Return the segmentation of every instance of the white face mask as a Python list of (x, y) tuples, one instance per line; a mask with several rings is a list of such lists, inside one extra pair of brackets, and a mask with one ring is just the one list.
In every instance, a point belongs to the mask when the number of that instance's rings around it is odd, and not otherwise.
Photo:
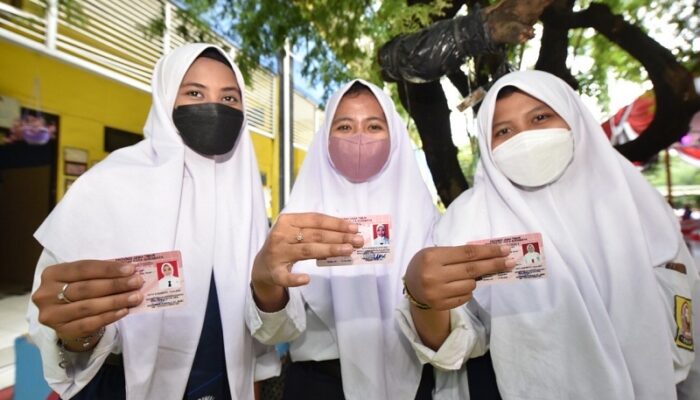
[(553, 128), (523, 131), (499, 145), (492, 153), (493, 159), (496, 166), (509, 180), (518, 185), (525, 187), (539, 187), (551, 183), (559, 178), (573, 159), (574, 143), (571, 131), (564, 128)]

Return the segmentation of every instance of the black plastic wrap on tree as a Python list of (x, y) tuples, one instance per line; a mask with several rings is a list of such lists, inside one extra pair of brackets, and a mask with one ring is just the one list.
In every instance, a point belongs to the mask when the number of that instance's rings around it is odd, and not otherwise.
[(483, 18), (483, 11), (478, 11), (465, 16), (461, 16), (448, 20), (439, 21), (424, 29), (415, 33), (397, 36), (379, 49), (379, 62), (382, 69), (382, 78), (388, 82), (405, 81), (416, 83), (423, 83), (439, 79), (443, 75), (457, 70), (465, 61), (467, 57), (490, 53), (495, 53), (499, 51), (499, 46), (492, 42)]

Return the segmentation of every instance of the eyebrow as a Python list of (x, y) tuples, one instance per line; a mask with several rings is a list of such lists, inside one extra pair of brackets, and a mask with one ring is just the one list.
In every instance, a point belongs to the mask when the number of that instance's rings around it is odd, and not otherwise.
[(542, 104), (535, 107), (534, 107), (528, 111), (527, 110), (527, 114), (543, 110), (548, 110), (553, 111), (550, 107), (545, 104)]
[(221, 89), (221, 91), (232, 91), (237, 92), (240, 96), (241, 92), (241, 91), (239, 87), (232, 86), (234, 87), (226, 87)]
[[(201, 89), (205, 89), (208, 87), (198, 82), (186, 82), (181, 85), (181, 88), (192, 87), (198, 88)], [(240, 96), (241, 92), (241, 91), (239, 87), (235, 86), (231, 86), (223, 88), (222, 87), (221, 91), (228, 92), (228, 91), (232, 91), (237, 92)]]
[[(546, 111), (550, 111), (554, 112), (552, 108), (545, 104), (541, 104), (541, 105), (536, 106), (529, 110), (524, 113), (527, 114), (532, 114), (532, 113), (545, 110)], [(510, 120), (503, 120), (492, 124), (492, 134), (496, 129), (496, 127), (507, 124), (511, 122)]]
[(187, 87), (206, 88), (206, 86), (200, 83), (194, 82), (185, 82), (181, 84), (181, 88)]
[[(350, 122), (354, 121), (354, 119), (350, 117), (342, 116), (341, 117), (335, 118), (333, 119), (332, 124), (335, 124), (342, 121), (350, 121)], [(383, 118), (374, 116), (365, 119), (362, 121), (377, 121), (385, 123), (387, 123), (385, 118)]]

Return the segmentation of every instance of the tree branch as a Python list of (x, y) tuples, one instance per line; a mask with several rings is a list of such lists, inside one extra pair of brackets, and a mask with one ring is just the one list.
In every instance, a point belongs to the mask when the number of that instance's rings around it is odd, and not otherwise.
[(447, 74), (447, 76), (451, 83), (457, 88), (463, 98), (470, 94), (470, 84), (468, 76), (460, 70), (456, 70)]
[(654, 87), (656, 102), (656, 113), (653, 121), (636, 140), (618, 146), (617, 150), (631, 161), (646, 161), (681, 138), (687, 132), (690, 120), (695, 112), (700, 111), (700, 98), (695, 91), (692, 75), (676, 59), (671, 52), (650, 37), (638, 27), (624, 20), (622, 16), (613, 14), (609, 6), (601, 3), (593, 3), (585, 10), (575, 13), (555, 13), (554, 19), (563, 29), (591, 27), (627, 52), (641, 63), (648, 73)]
[(566, 61), (568, 53), (568, 31), (569, 27), (561, 24), (560, 19), (564, 16), (570, 19), (572, 13), (574, 2), (573, 0), (555, 0), (543, 13), (541, 19), (543, 23), (543, 32), (539, 55), (534, 69), (549, 72), (561, 78), (573, 88), (578, 89), (578, 81), (575, 79), (566, 65)]
[(446, 207), (469, 186), (461, 170), (457, 156), (457, 149), (454, 145), (451, 137), (450, 114), (446, 98), (439, 81), (417, 84), (404, 81), (397, 83), (402, 106), (408, 111), (415, 123), (421, 138), (426, 159), (439, 196)]

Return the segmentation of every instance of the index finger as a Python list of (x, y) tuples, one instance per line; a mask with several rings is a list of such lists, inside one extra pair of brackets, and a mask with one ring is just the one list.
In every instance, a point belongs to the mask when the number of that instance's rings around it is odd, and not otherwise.
[(297, 214), (285, 214), (288, 216), (290, 225), (301, 229), (306, 228), (312, 228), (347, 233), (355, 233), (358, 231), (357, 224), (352, 223), (343, 219), (319, 213), (301, 213)]
[(68, 283), (94, 279), (115, 278), (132, 275), (135, 270), (135, 265), (116, 261), (90, 260), (80, 260), (80, 261), (58, 264), (46, 268), (44, 272), (44, 276), (55, 281)]
[(443, 250), (441, 260), (443, 265), (456, 264), (474, 261), (491, 259), (496, 258), (501, 258), (508, 255), (510, 252), (510, 246), (505, 245), (485, 244), (467, 244), (467, 245), (448, 247), (442, 247)]
[(514, 260), (503, 257), (472, 261), (456, 264), (444, 265), (441, 271), (446, 282), (450, 282), (470, 280), (478, 280), (485, 276), (509, 271), (517, 264)]

